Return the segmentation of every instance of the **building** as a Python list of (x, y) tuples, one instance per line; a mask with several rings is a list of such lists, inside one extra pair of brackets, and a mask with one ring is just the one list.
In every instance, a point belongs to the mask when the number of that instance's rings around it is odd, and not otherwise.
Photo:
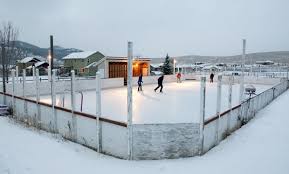
[[(127, 57), (123, 57), (105, 56), (105, 57), (96, 62), (94, 62), (84, 68), (84, 71), (86, 75), (94, 75), (98, 70), (100, 73), (102, 78), (114, 78), (123, 77), (125, 80), (127, 77)], [(139, 76), (141, 73), (144, 77), (150, 75), (150, 63), (151, 59), (147, 58), (136, 58), (134, 59), (133, 60), (133, 76)]]
[(39, 69), (39, 75), (46, 75), (47, 73), (47, 72), (49, 65), (46, 61), (41, 61), (37, 62), (34, 64), (26, 68), (28, 71), (28, 73), (32, 75), (33, 69), (32, 71), (33, 66), (38, 69)]
[(17, 65), (19, 69), (19, 73), (21, 73), (23, 69), (25, 69), (30, 66), (33, 66), (35, 63), (40, 62), (42, 61), (38, 58), (34, 57), (27, 57), (25, 58), (20, 60), (16, 62), (16, 67)]
[(101, 59), (105, 57), (103, 54), (97, 51), (87, 51), (85, 52), (80, 52), (72, 53), (62, 58), (64, 61), (64, 66), (65, 72), (70, 72), (71, 70), (75, 70), (75, 74), (80, 75), (87, 75), (87, 73), (85, 69), (88, 65), (92, 64), (92, 63), (100, 61)]

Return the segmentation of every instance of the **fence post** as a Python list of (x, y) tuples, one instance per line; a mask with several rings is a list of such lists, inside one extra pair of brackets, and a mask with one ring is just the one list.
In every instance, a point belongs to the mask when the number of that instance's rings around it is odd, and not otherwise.
[(242, 74), (241, 78), (240, 83), (239, 103), (241, 104), (242, 100), (243, 102), (244, 96), (244, 76), (245, 60), (246, 45), (246, 41), (247, 40), (243, 39), (243, 47), (242, 62)]
[(289, 79), (289, 73), (288, 68), (287, 66), (286, 79), (287, 80), (289, 80), (288, 77)]
[(216, 109), (216, 113), (218, 117), (216, 127), (216, 134), (215, 136), (216, 140), (216, 144), (219, 144), (220, 139), (219, 136), (219, 132), (220, 116), (221, 103), (222, 83), (222, 75), (218, 75), (217, 90), (217, 98)]
[(56, 69), (53, 69), (52, 71), (51, 86), (51, 99), (52, 107), (53, 123), (53, 129), (54, 133), (58, 133), (57, 116), (55, 110), (56, 101), (55, 88), (55, 83), (56, 73)]
[(127, 85), (127, 117), (128, 135), (128, 159), (131, 160), (132, 160), (132, 144), (133, 146), (132, 140), (133, 136), (132, 129), (132, 92), (132, 68), (133, 50), (133, 44), (132, 42), (128, 42), (128, 63), (127, 68), (128, 66), (127, 75), (127, 80), (128, 78)]
[(76, 143), (77, 141), (77, 119), (75, 113), (74, 115), (75, 107), (75, 71), (73, 70), (71, 70), (71, 103), (72, 119), (72, 138)]
[(16, 83), (19, 83), (19, 69), (17, 65), (15, 69), (16, 69), (16, 73), (15, 71), (16, 75)]
[(101, 86), (100, 73), (98, 72), (96, 72), (96, 118), (97, 134), (97, 150), (100, 154), (101, 150), (101, 146), (102, 142), (101, 137), (101, 128), (99, 118), (100, 120), (101, 112)]
[(39, 102), (40, 101), (39, 86), (39, 69), (36, 69), (36, 76), (35, 80), (36, 88), (36, 95), (37, 111), (37, 121), (36, 119), (37, 125), (36, 125), (40, 130), (41, 126), (41, 114)]
[(35, 65), (34, 67), (33, 65), (32, 70), (33, 82), (35, 79)]
[(205, 77), (201, 77), (201, 81), (200, 98), (200, 147), (199, 154), (200, 156), (203, 152), (204, 140), (204, 126), (205, 114), (205, 110), (206, 94), (206, 77), (204, 76)]
[(12, 113), (13, 112), (12, 116), (13, 118), (16, 114), (15, 113), (15, 96), (14, 98), (15, 94), (15, 71), (13, 68), (12, 73), (12, 111), (13, 109)]
[(24, 68), (22, 71), (22, 82), (23, 80), (22, 84), (23, 82), (22, 87), (23, 91), (22, 89), (22, 95), (24, 99), (25, 97), (25, 90), (26, 76), (26, 71)]
[(231, 134), (230, 133), (230, 126), (232, 107), (232, 76), (229, 76), (229, 84), (228, 99), (228, 107), (230, 110), (230, 111), (227, 118), (227, 135)]
[(48, 66), (48, 82), (52, 81), (51, 80), (51, 68), (52, 67)]
[[(22, 84), (23, 82), (22, 87), (23, 85), (22, 94), (23, 98), (26, 98), (25, 86), (26, 82), (26, 69), (21, 70), (23, 71), (22, 74), (23, 78), (22, 76), (23, 79), (22, 82), (23, 80)], [(24, 122), (28, 123), (29, 125), (28, 120), (28, 113), (27, 115), (28, 111), (27, 104), (26, 100), (24, 100)]]

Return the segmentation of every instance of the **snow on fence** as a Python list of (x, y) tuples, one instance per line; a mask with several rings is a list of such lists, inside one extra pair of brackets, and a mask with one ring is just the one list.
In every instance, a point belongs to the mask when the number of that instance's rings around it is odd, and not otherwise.
[[(8, 105), (12, 108), (13, 112), (12, 117), (16, 120), (23, 122), (30, 126), (33, 126), (46, 131), (54, 133), (58, 133), (65, 138), (88, 147), (97, 150), (98, 142), (96, 116), (90, 114), (74, 111), (73, 110), (45, 103), (38, 100), (34, 100), (30, 99), (20, 96), (15, 95), (14, 90), (11, 90), (12, 94), (0, 92), (0, 103), (4, 103)], [(117, 157), (127, 159), (127, 124), (125, 123), (112, 120), (101, 117), (99, 119), (100, 133), (99, 142), (101, 147), (100, 152), (111, 155)], [(73, 123), (73, 117), (75, 117), (77, 122), (76, 127), (76, 136), (74, 136)], [(95, 80), (93, 85), (95, 88)]]
[(209, 119), (204, 122), (204, 143), (202, 152), (205, 153), (218, 144), (218, 141), (217, 137), (220, 137), (220, 139), (224, 139), (234, 131), (239, 128), (244, 124), (254, 117), (257, 112), (266, 106), (271, 102), (277, 97), (284, 92), (289, 88), (289, 80), (283, 79), (281, 83), (255, 96), (244, 101), (240, 104), (220, 114), (219, 126), (217, 126), (218, 119), (219, 119), (218, 115)]
[[(23, 92), (23, 84), (25, 83), (25, 92), (26, 96), (34, 96), (36, 93), (36, 87), (35, 83), (27, 83), (23, 82), (21, 83), (15, 83), (15, 95), (21, 96)], [(107, 79), (101, 79), (101, 88), (103, 89), (120, 87), (124, 86), (124, 82), (123, 78), (111, 78)], [(76, 80), (76, 91), (95, 90), (95, 80), (93, 79), (83, 79), (79, 80)], [(71, 82), (70, 80), (60, 80), (55, 82), (55, 92), (57, 93), (61, 93), (66, 90), (70, 90)], [(40, 95), (47, 95), (51, 93), (51, 83), (47, 81), (45, 81), (39, 83), (40, 93)], [(12, 93), (12, 85), (14, 84), (7, 84), (7, 93)]]
[[(232, 132), (240, 127), (254, 117), (256, 112), (263, 108), (283, 92), (288, 89), (288, 80), (283, 79), (281, 83), (255, 96), (244, 101), (240, 104), (210, 119), (204, 121), (204, 124), (196, 123), (157, 124), (132, 124), (132, 145), (131, 154), (128, 151), (128, 132), (127, 123), (112, 120), (100, 117), (101, 111), (95, 115), (74, 111), (73, 107), (69, 109), (50, 104), (40, 101), (36, 96), (36, 100), (26, 98), (27, 94), (20, 90), (16, 93), (17, 89), (12, 86), (9, 93), (0, 92), (0, 102), (9, 105), (13, 112), (13, 118), (27, 124), (50, 132), (57, 133), (65, 138), (96, 150), (100, 152), (121, 158), (128, 159), (130, 154), (133, 160), (154, 159), (175, 158), (195, 156), (206, 152), (218, 144), (221, 139), (223, 139)], [(73, 75), (70, 83), (71, 101), (74, 102), (75, 89), (81, 89), (81, 85), (87, 86), (78, 81), (74, 85)], [(90, 87), (95, 89), (97, 93), (99, 89), (99, 83), (98, 78), (96, 80), (89, 82)], [(54, 82), (52, 77), (52, 83), (61, 86), (61, 82)], [(40, 91), (46, 88), (34, 87)], [(64, 86), (58, 90), (65, 92)], [(29, 88), (25, 83), (24, 90)], [(171, 79), (174, 80), (175, 76), (170, 76)], [(47, 84), (48, 90), (51, 84)], [(55, 93), (50, 91), (53, 97)], [(31, 83), (37, 86), (38, 83)]]

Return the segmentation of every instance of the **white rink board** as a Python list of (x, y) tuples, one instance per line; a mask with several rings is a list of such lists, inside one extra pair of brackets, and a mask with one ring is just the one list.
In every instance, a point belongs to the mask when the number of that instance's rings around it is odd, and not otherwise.
[[(137, 87), (133, 87), (133, 124), (140, 124), (165, 123), (194, 123), (199, 122), (200, 94), (200, 82), (194, 81), (185, 81), (182, 83), (165, 83), (164, 86), (163, 93), (154, 93), (155, 84), (151, 85), (143, 85), (143, 92), (137, 92)], [(118, 88), (102, 90), (102, 117), (123, 122), (127, 121), (126, 112), (127, 89), (125, 87), (121, 88)], [(215, 115), (216, 111), (217, 89), (217, 83), (207, 83), (206, 96), (206, 119), (207, 119)], [(91, 114), (95, 114), (96, 99), (95, 98), (95, 91), (88, 91), (83, 92), (84, 96), (83, 107), (83, 112)], [(222, 90), (222, 100), (221, 111), (224, 111), (228, 109), (228, 85), (224, 84)], [(232, 106), (238, 105), (239, 85), (235, 84), (233, 87), (233, 101)], [(269, 89), (272, 85), (254, 85), (257, 89), (257, 93), (263, 92), (264, 90)], [(81, 102), (79, 93), (76, 93), (76, 110), (80, 111)], [(71, 108), (70, 103), (70, 95), (66, 93), (64, 106), (67, 108)], [(50, 102), (50, 96), (41, 96), (41, 101), (48, 103)], [(61, 105), (63, 95), (58, 95), (56, 104)]]

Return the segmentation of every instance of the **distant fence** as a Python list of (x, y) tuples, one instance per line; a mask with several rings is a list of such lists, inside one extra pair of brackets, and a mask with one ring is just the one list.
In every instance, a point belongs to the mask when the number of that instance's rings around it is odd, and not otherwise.
[[(203, 154), (209, 150), (213, 147), (217, 145), (219, 141), (218, 138), (222, 140), (223, 139), (237, 129), (254, 117), (257, 112), (266, 106), (270, 103), (277, 97), (284, 92), (289, 88), (289, 84), (288, 80), (283, 80), (282, 82), (275, 86), (253, 97), (246, 100), (240, 104), (220, 114), (220, 118), (216, 116), (209, 119), (204, 122), (204, 137)], [(219, 120), (219, 127), (217, 125)]]

